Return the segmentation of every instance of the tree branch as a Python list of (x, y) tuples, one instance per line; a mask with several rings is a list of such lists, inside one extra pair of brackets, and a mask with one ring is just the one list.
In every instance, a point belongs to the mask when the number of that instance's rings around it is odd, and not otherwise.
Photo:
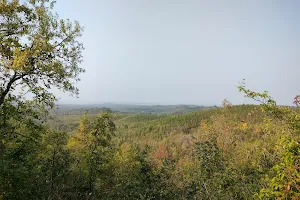
[(22, 78), (27, 74), (20, 75), (22, 76), (17, 76), (17, 75), (16, 71), (13, 76), (10, 79), (10, 80), (7, 85), (5, 90), (0, 94), (0, 107), (3, 104), (6, 96), (10, 90), (13, 84), (13, 83)]
[(73, 33), (69, 35), (65, 38), (59, 43), (53, 47), (54, 49), (59, 46), (68, 39), (72, 37), (73, 35)]

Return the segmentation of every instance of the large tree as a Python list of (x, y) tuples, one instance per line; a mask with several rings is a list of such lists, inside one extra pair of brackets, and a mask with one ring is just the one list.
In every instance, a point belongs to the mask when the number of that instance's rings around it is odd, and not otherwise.
[(0, 106), (11, 99), (16, 99), (18, 93), (32, 93), (34, 99), (37, 103), (49, 106), (53, 106), (56, 99), (50, 89), (54, 88), (77, 95), (79, 90), (74, 85), (79, 79), (78, 75), (85, 71), (78, 66), (82, 60), (82, 55), (83, 45), (78, 40), (83, 30), (77, 21), (73, 22), (66, 20), (59, 19), (58, 15), (52, 10), (56, 1), (46, 0), (29, 0), (20, 2), (17, 0), (0, 0)]

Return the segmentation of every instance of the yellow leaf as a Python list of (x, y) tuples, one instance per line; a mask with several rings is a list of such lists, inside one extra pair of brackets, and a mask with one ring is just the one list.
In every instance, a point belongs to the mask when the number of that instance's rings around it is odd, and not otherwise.
[(242, 126), (244, 130), (247, 129), (247, 123), (245, 121)]

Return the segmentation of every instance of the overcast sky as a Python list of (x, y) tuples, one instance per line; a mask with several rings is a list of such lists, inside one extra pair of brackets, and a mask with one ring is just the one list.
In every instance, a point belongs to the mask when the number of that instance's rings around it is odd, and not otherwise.
[(56, 9), (61, 18), (68, 18), (79, 21), (86, 29), (81, 39), (85, 46), (84, 61), (81, 65), (87, 72), (81, 76), (82, 81), (77, 85), (80, 90), (80, 98), (75, 99), (65, 94), (59, 93), (60, 103), (101, 103), (105, 102), (124, 103), (175, 104), (220, 105), (225, 97), (234, 104), (249, 103), (235, 87), (245, 78), (248, 87), (256, 91), (268, 90), (273, 97), (281, 104), (291, 104), (294, 96), (300, 92), (300, 1), (276, 0), (269, 1), (253, 0), (246, 1), (178, 0), (57, 0)]

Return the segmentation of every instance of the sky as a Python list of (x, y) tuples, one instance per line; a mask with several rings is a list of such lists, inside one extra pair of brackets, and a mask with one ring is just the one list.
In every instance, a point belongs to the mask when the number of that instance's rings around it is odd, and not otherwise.
[(84, 32), (80, 40), (84, 43), (83, 61), (81, 67), (86, 68), (86, 73), (80, 75), (81, 81), (76, 85), (80, 90), (80, 98), (73, 98), (67, 94), (57, 93), (61, 103), (82, 104), (112, 102), (110, 103), (151, 104), (184, 104), (209, 105), (220, 105), (223, 99), (227, 99), (234, 104), (253, 103), (245, 98), (236, 88), (244, 78), (248, 88), (258, 92), (266, 90), (281, 104), (292, 105), (294, 95), (299, 94), (300, 56), (300, 1), (284, 0), (280, 1), (242, 0), (218, 0), (127, 0), (58, 0), (55, 9), (61, 18), (66, 18), (79, 21), (84, 28)]

